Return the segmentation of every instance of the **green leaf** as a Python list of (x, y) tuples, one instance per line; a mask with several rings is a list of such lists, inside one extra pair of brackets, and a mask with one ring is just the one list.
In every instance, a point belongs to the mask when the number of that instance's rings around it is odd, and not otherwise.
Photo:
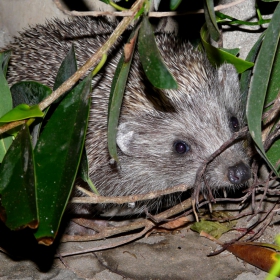
[[(252, 69), (248, 69), (241, 74), (240, 83), (240, 90), (242, 94), (242, 102), (243, 104), (247, 104), (247, 97), (249, 89), (252, 72)], [(256, 57), (258, 53), (260, 46), (264, 37), (265, 33), (263, 33), (259, 38), (252, 48), (248, 54), (246, 58), (246, 61), (253, 62), (255, 62)]]
[(208, 58), (212, 65), (217, 66), (219, 66), (226, 62), (232, 64), (236, 67), (238, 73), (241, 73), (250, 68), (254, 65), (252, 62), (249, 62), (236, 57), (233, 55), (220, 49), (216, 48), (210, 44), (208, 43), (209, 35), (206, 25), (204, 24), (200, 32), (201, 39)]
[[(39, 103), (52, 93), (52, 90), (48, 87), (44, 85), (37, 82), (31, 81), (23, 81), (15, 84), (11, 87), (11, 91), (13, 100), (13, 106), (15, 107), (20, 104), (25, 103), (29, 105), (35, 105)], [(35, 119), (31, 126), (30, 126), (32, 130), (31, 131), (32, 145), (34, 148), (36, 144), (39, 137), (39, 135), (42, 124), (43, 119), (46, 115), (49, 109), (50, 108), (48, 108), (44, 110), (44, 115), (43, 117), (39, 119)]]
[[(0, 54), (0, 101), (1, 99), (0, 106), (0, 117), (2, 116), (12, 109), (12, 100), (11, 95), (8, 84), (5, 77), (6, 76), (7, 66), (10, 54), (10, 52), (4, 52)], [(1, 163), (6, 153), (12, 142), (12, 136), (8, 136), (7, 134), (4, 134), (0, 135), (0, 161)]]
[[(77, 70), (77, 65), (75, 53), (74, 45), (72, 45), (65, 58), (62, 62), (57, 74), (56, 78), (54, 83), (53, 90), (55, 90), (61, 85), (74, 74)], [(68, 91), (65, 93), (54, 102), (53, 104), (56, 104), (60, 102), (69, 91)]]
[(177, 9), (180, 4), (182, 1), (183, 0), (170, 0), (170, 10), (172, 10), (172, 11)]
[(274, 167), (277, 168), (278, 175), (279, 175), (279, 171), (280, 169), (279, 165), (280, 155), (280, 140), (278, 139), (279, 140), (275, 141), (268, 151), (267, 150), (266, 155), (269, 160)]
[(6, 77), (8, 66), (9, 60), (12, 52), (10, 51), (6, 51), (1, 53), (0, 52), (0, 56), (2, 55), (1, 59), (0, 62), (1, 60), (1, 64), (3, 71), (5, 77)]
[[(268, 154), (265, 153), (262, 141), (262, 116), (264, 105), (266, 100), (270, 100), (275, 93), (278, 83), (278, 91), (279, 89), (279, 59), (280, 45), (279, 41), (280, 35), (280, 2), (276, 8), (266, 33), (256, 62), (248, 98), (247, 110), (246, 115), (247, 113), (248, 126), (252, 137), (257, 146), (260, 153), (275, 173), (278, 174), (279, 169), (277, 170), (274, 166), (280, 157), (279, 142), (274, 143), (273, 147), (269, 150)], [(273, 158), (271, 157), (273, 152)]]
[(143, 66), (144, 71), (147, 77), (153, 86), (160, 89), (177, 89), (177, 83), (174, 78), (171, 74), (162, 60), (158, 49), (156, 44), (152, 27), (149, 21), (148, 17), (144, 17), (143, 20), (142, 25), (139, 32), (138, 44), (138, 48), (141, 62)]
[(122, 102), (127, 80), (132, 59), (134, 51), (136, 39), (138, 35), (133, 32), (128, 40), (128, 42), (124, 47), (132, 46), (131, 52), (129, 57), (126, 59), (123, 53), (118, 63), (112, 83), (109, 100), (108, 109), (108, 133), (107, 137), (109, 154), (116, 162), (118, 162), (117, 149), (116, 138), (118, 122), (120, 114)]
[(223, 223), (208, 221), (203, 220), (199, 222), (195, 222), (191, 227), (191, 229), (199, 233), (202, 231), (203, 231), (218, 239), (223, 234), (233, 229), (237, 222), (233, 221), (227, 223)]
[(33, 158), (33, 152), (30, 139), (29, 130), (27, 126), (23, 126), (19, 132), (16, 138), (10, 147), (0, 167), (0, 184), (1, 204), (2, 208), (1, 215), (1, 219), (5, 221), (6, 225), (13, 230), (26, 227), (36, 228), (38, 224), (36, 197), (35, 182)]
[(42, 245), (51, 245), (58, 231), (61, 219), (69, 198), (77, 173), (83, 149), (89, 113), (90, 103), (91, 77), (89, 76), (70, 91), (60, 103), (46, 125), (37, 143), (34, 153), (36, 168), (38, 205), (40, 224), (35, 236)]
[(224, 51), (231, 54), (235, 56), (237, 56), (240, 50), (239, 48), (229, 49), (224, 48), (220, 48), (220, 50)]
[(87, 156), (86, 150), (84, 148), (81, 159), (78, 173), (77, 177), (80, 177), (84, 182), (88, 183), (89, 186), (94, 193), (98, 195), (99, 194), (98, 191), (93, 183), (90, 178), (89, 175), (88, 161)]
[(253, 26), (257, 25), (259, 26), (270, 22), (270, 19), (264, 19), (258, 14), (258, 10), (257, 8), (258, 20), (259, 21), (244, 21), (234, 18), (230, 16), (217, 11), (215, 12), (216, 16), (217, 23), (219, 23), (223, 25), (242, 25)]
[(51, 94), (52, 90), (48, 87), (40, 83), (33, 81), (24, 81), (16, 83), (11, 87), (11, 91), (13, 102), (13, 107), (15, 107), (21, 104), (35, 105), (39, 103), (44, 99)]
[[(265, 106), (266, 106), (273, 101), (274, 101), (278, 94), (280, 90), (280, 41), (278, 38), (278, 44), (275, 54), (271, 71), (267, 92), (265, 99)], [(279, 23), (280, 25), (280, 20)]]
[(204, 11), (206, 23), (208, 29), (211, 37), (213, 40), (218, 41), (220, 37), (220, 34), (219, 29), (217, 24), (216, 19), (213, 0), (205, 0), (203, 1), (204, 5)]
[(74, 46), (73, 44), (70, 49), (62, 63), (59, 69), (54, 83), (53, 90), (55, 90), (69, 78), (77, 71), (77, 65)]
[(44, 115), (44, 113), (40, 110), (39, 105), (36, 105), (30, 106), (26, 104), (21, 104), (19, 105), (10, 111), (0, 118), (0, 123), (7, 123), (9, 122), (21, 120), (36, 117), (43, 117)]

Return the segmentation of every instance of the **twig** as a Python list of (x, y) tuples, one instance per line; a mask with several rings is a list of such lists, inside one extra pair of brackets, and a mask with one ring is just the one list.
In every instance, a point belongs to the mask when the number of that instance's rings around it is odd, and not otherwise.
[(117, 247), (124, 244), (128, 243), (137, 239), (145, 235), (148, 231), (152, 229), (154, 225), (151, 221), (146, 220), (146, 225), (144, 229), (140, 232), (136, 234), (134, 234), (123, 240), (113, 243), (113, 244), (96, 247), (95, 247), (88, 249), (77, 251), (66, 253), (61, 253), (54, 256), (57, 257), (62, 256), (62, 257), (75, 255), (88, 253), (91, 252), (99, 251), (111, 248)]
[[(102, 58), (103, 54), (106, 54), (120, 36), (134, 19), (134, 17), (141, 8), (145, 0), (137, 0), (131, 8), (132, 15), (123, 19), (116, 28), (114, 32), (110, 36), (104, 44), (104, 45), (100, 47), (98, 51), (92, 56), (88, 60), (84, 65), (80, 68), (67, 80), (56, 90), (50, 95), (46, 98), (39, 104), (39, 107), (42, 111), (46, 108), (62, 95), (65, 92), (69, 90), (78, 82), (81, 77), (85, 76), (88, 70), (96, 65), (98, 61)], [(3, 133), (7, 131), (24, 123), (24, 121), (19, 122), (13, 122), (6, 125), (2, 126), (0, 132)]]
[(64, 261), (63, 257), (59, 254), (57, 254), (59, 259), (60, 259), (61, 263), (63, 264), (65, 268), (70, 269), (70, 268), (66, 262)]
[[(245, 241), (252, 241), (257, 239), (262, 235), (264, 231), (270, 223), (275, 215), (276, 215), (276, 212), (273, 212), (274, 209), (279, 201), (279, 199), (278, 199), (271, 208), (266, 214), (262, 220), (258, 222), (256, 222), (254, 227), (253, 228), (255, 227), (266, 220), (268, 220), (260, 229), (259, 231), (255, 233), (252, 237), (249, 238)], [(251, 230), (252, 226), (250, 229)], [(269, 216), (270, 214), (270, 218)]]
[[(66, 235), (62, 238), (61, 242), (78, 241), (91, 241), (105, 238), (126, 232), (127, 232), (145, 227), (150, 226), (151, 221), (150, 221), (146, 219), (142, 219), (139, 221), (133, 222), (128, 225), (117, 227), (107, 227), (100, 230), (100, 232), (94, 235), (84, 236), (70, 236)], [(153, 220), (158, 223), (162, 222), (160, 221), (165, 221), (166, 219), (184, 211), (189, 208), (191, 208), (191, 198), (190, 198), (186, 200), (165, 211), (153, 216)], [(74, 221), (76, 222), (82, 225), (83, 224), (76, 220)], [(152, 224), (155, 225), (155, 223)], [(87, 227), (89, 227), (88, 224)]]
[(267, 180), (265, 183), (264, 188), (264, 192), (260, 201), (256, 210), (257, 212), (258, 214), (261, 208), (261, 204), (262, 206), (263, 201), (266, 196), (269, 186), (270, 178), (273, 172), (271, 171)]
[(48, 97), (42, 101), (39, 105), (40, 109), (43, 110), (51, 104), (66, 91), (72, 88), (78, 80), (86, 74), (89, 69), (96, 65), (98, 61), (102, 58), (103, 54), (107, 53), (110, 48), (112, 47), (115, 42), (126, 29), (133, 20), (135, 15), (139, 11), (143, 4), (145, 0), (137, 0), (133, 5), (131, 9), (132, 14), (130, 17), (124, 18), (116, 28), (101, 48), (91, 57), (88, 60), (81, 68), (66, 81), (55, 91)]
[(243, 138), (247, 135), (248, 131), (248, 127), (244, 127), (239, 131), (234, 133), (231, 138), (224, 143), (221, 147), (208, 157), (198, 169), (196, 174), (196, 178), (194, 186), (194, 194), (193, 196), (196, 201), (198, 197), (198, 192), (200, 191), (201, 187), (201, 183), (208, 164), (211, 162), (224, 151), (229, 147), (234, 144), (235, 141), (239, 139)]
[[(266, 219), (271, 212), (275, 206), (275, 204), (270, 211), (268, 211), (264, 218), (260, 221), (255, 222), (255, 223), (248, 228), (247, 228), (245, 232), (238, 237), (228, 242), (224, 243), (222, 248), (213, 252), (212, 252), (206, 256), (212, 256), (217, 255), (226, 250), (227, 250), (227, 247), (237, 242), (247, 235), (250, 232), (255, 228), (262, 222)], [(245, 242), (251, 241), (251, 240), (255, 239), (256, 235), (260, 233), (260, 231), (254, 235), (246, 240)], [(270, 219), (268, 224), (264, 227), (266, 228), (269, 224), (271, 220), (272, 219)], [(263, 228), (263, 230), (263, 231), (261, 230), (262, 234), (264, 230)]]
[[(71, 11), (65, 10), (60, 3), (59, 0), (54, 0), (54, 2), (57, 6), (57, 8), (63, 12), (65, 14), (72, 16), (91, 16), (96, 17), (108, 15), (109, 16), (116, 16), (125, 17), (132, 16), (132, 12), (128, 11), (115, 12), (105, 11), (89, 11), (85, 12)], [(204, 13), (204, 9), (198, 9), (200, 10), (192, 11), (186, 11), (180, 12), (176, 11), (172, 12), (151, 12), (149, 13), (149, 17), (159, 18), (163, 17), (178, 16), (183, 16), (189, 14), (202, 14)], [(214, 9), (216, 11), (229, 8), (237, 5), (247, 0), (238, 0), (231, 3), (216, 6)]]
[(204, 231), (201, 231), (200, 234), (201, 237), (204, 237), (212, 241), (221, 246), (224, 244), (209, 234)]
[(24, 124), (28, 121), (26, 120), (19, 120), (21, 121), (17, 121), (6, 124), (0, 127), (0, 135), (11, 129)]
[[(76, 241), (88, 241), (99, 240), (117, 235), (133, 231), (150, 226), (150, 221), (146, 219), (141, 219), (129, 224), (125, 225), (111, 227), (111, 226), (104, 227), (102, 228), (98, 228), (99, 232), (93, 235), (76, 236), (74, 235), (65, 235), (63, 236), (61, 241), (63, 242)], [(81, 219), (74, 219), (74, 222), (82, 226), (86, 226), (88, 228), (95, 228), (88, 224), (88, 220), (79, 218)]]
[(176, 192), (181, 192), (185, 191), (190, 188), (189, 186), (182, 184), (163, 190), (150, 192), (151, 193), (143, 194), (118, 197), (112, 197), (100, 196), (93, 193), (79, 186), (76, 188), (79, 190), (83, 193), (89, 196), (87, 197), (76, 197), (72, 198), (71, 203), (80, 203), (85, 204), (89, 203), (92, 204), (101, 203), (106, 204), (110, 203), (119, 204), (129, 203), (138, 201), (149, 200), (160, 197), (161, 196), (169, 194)]

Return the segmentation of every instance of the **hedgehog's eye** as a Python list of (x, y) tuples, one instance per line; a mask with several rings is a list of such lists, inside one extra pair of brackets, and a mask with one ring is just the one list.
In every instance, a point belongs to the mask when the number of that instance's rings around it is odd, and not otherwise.
[(240, 127), (238, 119), (235, 117), (231, 117), (230, 120), (230, 126), (232, 131), (235, 132), (239, 131)]
[(174, 143), (174, 147), (175, 151), (179, 154), (183, 154), (187, 153), (190, 149), (190, 146), (183, 141), (179, 140), (180, 141), (175, 141)]

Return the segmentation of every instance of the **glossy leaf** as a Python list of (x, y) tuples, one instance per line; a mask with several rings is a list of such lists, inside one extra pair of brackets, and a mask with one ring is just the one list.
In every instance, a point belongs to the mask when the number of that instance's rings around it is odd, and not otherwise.
[[(252, 72), (252, 69), (248, 69), (241, 74), (240, 83), (240, 90), (242, 94), (242, 100), (243, 104), (246, 104), (247, 100), (247, 97), (249, 89)], [(260, 47), (265, 34), (264, 32), (259, 38), (252, 48), (248, 54), (246, 58), (246, 61), (252, 62), (254, 63)]]
[[(48, 87), (40, 83), (32, 81), (23, 81), (15, 84), (11, 87), (11, 91), (13, 100), (13, 106), (15, 107), (20, 104), (25, 103), (29, 105), (34, 105), (38, 104), (48, 96), (52, 93), (52, 90)], [(49, 108), (48, 108), (44, 110), (44, 116), (41, 118), (37, 119), (35, 119), (31, 127), (31, 130), (32, 145), (34, 148), (36, 144), (39, 137), (39, 135), (42, 123), (42, 119), (47, 114)]]
[(240, 242), (241, 243), (236, 243), (228, 246), (226, 249), (233, 254), (239, 258), (267, 272), (268, 272), (275, 263), (280, 256), (280, 254), (278, 253), (274, 250), (269, 247), (265, 247), (263, 243), (261, 244), (260, 244), (256, 242), (250, 242), (249, 244)]
[(229, 63), (233, 64), (236, 68), (238, 73), (241, 73), (250, 68), (254, 65), (252, 62), (249, 62), (236, 57), (233, 55), (229, 53), (215, 47), (208, 43), (209, 35), (206, 25), (202, 25), (204, 26), (201, 29), (200, 34), (204, 48), (207, 54), (207, 56), (210, 62), (215, 66), (219, 66), (223, 64), (224, 63)]
[(183, 0), (170, 0), (170, 10), (176, 10), (182, 1)]
[[(277, 97), (277, 95), (280, 91), (280, 39), (278, 42), (278, 47), (276, 52), (272, 69), (266, 96), (265, 105), (266, 106)], [(276, 140), (278, 141), (275, 141), (268, 151), (266, 153), (267, 158), (268, 158), (273, 165), (276, 166), (279, 164), (280, 154), (280, 139)], [(279, 171), (279, 166), (277, 169), (278, 173)], [(280, 20), (279, 23), (280, 25)]]
[(149, 21), (148, 17), (144, 17), (139, 33), (138, 44), (138, 48), (141, 62), (143, 66), (144, 71), (147, 77), (153, 86), (160, 89), (177, 89), (177, 83), (167, 68), (162, 59), (156, 44), (154, 36), (153, 29)]
[(54, 83), (53, 90), (55, 90), (64, 82), (70, 77), (77, 71), (77, 64), (76, 59), (74, 46), (72, 45), (70, 49), (62, 63), (59, 69)]
[(91, 79), (89, 76), (68, 93), (58, 106), (46, 125), (39, 139), (34, 152), (36, 167), (38, 206), (40, 224), (35, 236), (41, 244), (48, 245), (52, 244), (58, 230), (62, 216), (68, 201), (76, 176), (83, 148), (85, 138), (90, 105), (90, 99)]
[(77, 177), (80, 177), (83, 181), (87, 183), (93, 192), (98, 195), (99, 194), (98, 191), (91, 180), (89, 176), (88, 160), (87, 157), (86, 151), (84, 148), (81, 159), (78, 173)]
[(26, 119), (36, 117), (43, 117), (44, 113), (40, 110), (39, 106), (37, 105), (30, 106), (26, 104), (21, 104), (19, 105), (10, 111), (0, 118), (0, 123), (6, 123), (14, 121)]
[(4, 76), (6, 77), (8, 66), (9, 60), (12, 52), (10, 51), (6, 51), (1, 53), (0, 54), (1, 58), (0, 62), (1, 60), (1, 65), (3, 72)]
[(33, 152), (31, 144), (29, 130), (27, 126), (23, 126), (17, 135), (17, 136), (10, 147), (0, 167), (0, 183), (1, 205), (2, 206), (1, 213), (1, 218), (11, 230), (23, 228), (25, 227), (36, 228), (38, 224), (38, 220), (36, 198), (35, 181), (33, 157)]
[[(6, 76), (7, 68), (8, 61), (10, 56), (10, 52), (2, 52), (4, 53), (0, 53), (0, 101), (1, 99), (0, 106), (0, 117), (2, 116), (12, 109), (12, 99), (9, 87), (5, 77)], [(12, 142), (12, 136), (10, 136), (6, 134), (2, 134), (1, 136), (0, 134), (0, 161), (1, 163), (6, 153)]]
[(220, 50), (224, 51), (231, 54), (235, 56), (237, 56), (240, 50), (239, 48), (229, 49), (224, 48), (220, 48)]
[(23, 104), (34, 105), (39, 103), (49, 95), (51, 94), (52, 90), (48, 87), (40, 83), (33, 81), (23, 81), (15, 84), (11, 87), (11, 91), (13, 102), (13, 107), (15, 107), (21, 104)]
[(216, 19), (213, 0), (205, 0), (203, 1), (204, 5), (204, 13), (207, 27), (209, 31), (210, 35), (213, 40), (218, 41), (220, 37), (220, 34), (219, 29), (217, 24)]
[(108, 133), (107, 137), (109, 154), (116, 162), (118, 162), (117, 149), (116, 138), (118, 122), (120, 114), (123, 97), (126, 85), (130, 67), (132, 59), (134, 52), (136, 41), (138, 33), (132, 33), (127, 43), (124, 48), (124, 52), (121, 57), (118, 63), (112, 83), (109, 100), (108, 109)]
[(274, 93), (275, 95), (275, 87), (271, 86), (275, 83), (277, 88), (277, 80), (279, 89), (279, 76), (276, 75), (279, 73), (279, 60), (280, 44), (279, 40), (280, 36), (280, 2), (276, 8), (264, 38), (256, 63), (248, 97), (247, 112), (246, 111), (249, 130), (254, 141), (257, 146), (260, 153), (275, 173), (278, 173), (274, 166), (280, 157), (279, 143), (276, 142), (270, 150), (270, 153), (273, 151), (273, 157), (268, 158), (265, 153), (262, 141), (262, 116), (265, 100), (269, 100)]
[[(275, 53), (275, 57), (274, 58), (272, 67), (270, 77), (265, 100), (265, 106), (266, 106), (273, 101), (274, 101), (278, 94), (280, 90), (280, 40), (278, 40), (278, 44), (277, 49)], [(279, 23), (280, 25), (280, 20)]]

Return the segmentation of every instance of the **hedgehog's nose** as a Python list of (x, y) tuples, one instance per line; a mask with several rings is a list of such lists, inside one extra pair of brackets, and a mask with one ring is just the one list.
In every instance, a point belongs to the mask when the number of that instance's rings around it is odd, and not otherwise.
[(228, 168), (228, 177), (229, 181), (233, 184), (241, 184), (245, 182), (249, 179), (251, 178), (251, 171), (249, 166), (243, 162), (242, 161), (237, 164)]

